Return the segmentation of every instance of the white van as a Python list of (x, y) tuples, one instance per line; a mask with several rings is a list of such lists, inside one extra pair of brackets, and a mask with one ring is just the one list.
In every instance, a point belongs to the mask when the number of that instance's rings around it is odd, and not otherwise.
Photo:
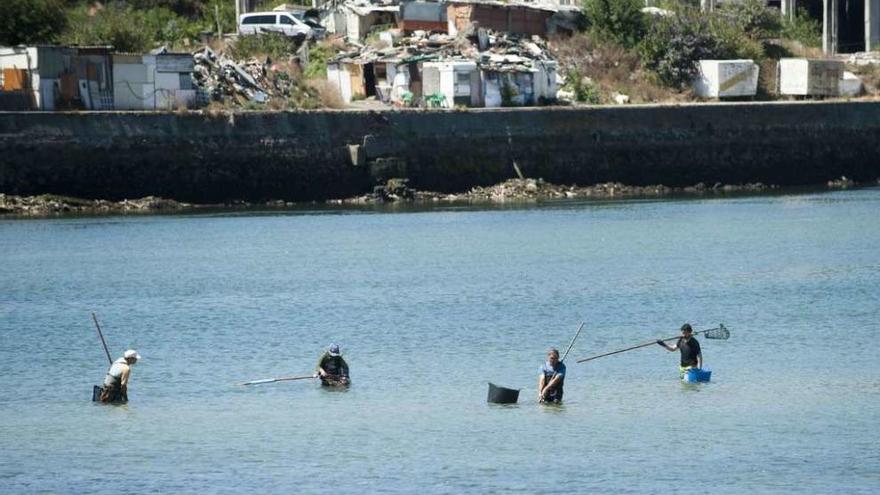
[(312, 30), (309, 26), (289, 12), (256, 12), (252, 13), (242, 14), (239, 18), (239, 23), (238, 27), (240, 35), (248, 35), (259, 34), (269, 32), (275, 32), (283, 34), (287, 36), (302, 36), (309, 37), (313, 35)]

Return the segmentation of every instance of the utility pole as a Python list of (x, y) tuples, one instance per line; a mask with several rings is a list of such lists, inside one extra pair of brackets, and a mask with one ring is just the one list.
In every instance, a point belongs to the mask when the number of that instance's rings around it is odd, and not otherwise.
[(236, 34), (240, 34), (239, 31), (239, 20), (242, 13), (241, 10), (241, 1), (243, 0), (233, 0), (235, 3), (235, 30)]
[(837, 44), (838, 40), (838, 0), (823, 0), (823, 52), (826, 56), (830, 56), (836, 54), (838, 48)]
[(875, 51), (880, 45), (880, 0), (865, 0), (865, 51)]
[(782, 16), (790, 21), (794, 21), (796, 18), (797, 0), (781, 0), (781, 12)]

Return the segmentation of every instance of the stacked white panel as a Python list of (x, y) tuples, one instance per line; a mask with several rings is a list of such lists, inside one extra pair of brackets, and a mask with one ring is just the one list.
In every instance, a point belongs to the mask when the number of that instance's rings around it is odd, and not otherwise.
[(742, 59), (738, 60), (700, 60), (699, 65), (699, 74), (693, 85), (695, 93), (702, 98), (722, 98), (755, 96), (757, 91), (759, 68), (751, 59)]

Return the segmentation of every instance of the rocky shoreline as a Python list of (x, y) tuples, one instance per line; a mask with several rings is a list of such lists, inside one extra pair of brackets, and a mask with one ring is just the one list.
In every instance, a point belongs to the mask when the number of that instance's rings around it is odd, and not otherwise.
[(23, 196), (9, 195), (0, 193), (0, 215), (37, 216), (47, 216), (69, 214), (85, 214), (148, 213), (185, 210), (196, 206), (189, 204), (152, 196), (130, 200), (126, 199), (121, 201), (93, 200), (47, 194), (36, 196)]
[[(702, 183), (685, 187), (670, 187), (662, 185), (634, 186), (611, 182), (582, 187), (574, 185), (568, 186), (548, 183), (540, 179), (513, 179), (488, 187), (475, 187), (464, 193), (444, 193), (416, 190), (409, 187), (407, 179), (391, 179), (384, 185), (375, 187), (372, 193), (349, 198), (326, 200), (327, 205), (370, 205), (392, 203), (428, 204), (445, 203), (489, 204), (511, 202), (524, 202), (560, 199), (621, 199), (642, 197), (653, 198), (675, 195), (694, 195), (767, 192), (780, 189), (780, 186), (755, 183), (736, 185), (716, 183), (710, 186)], [(257, 203), (239, 201), (222, 204), (193, 204), (152, 196), (136, 199), (117, 201), (83, 199), (57, 195), (21, 196), (9, 195), (0, 193), (0, 216), (20, 216), (33, 217), (71, 215), (124, 214), (179, 212), (210, 208), (223, 209), (239, 209), (260, 207), (283, 208), (296, 206), (301, 204), (280, 200)], [(880, 179), (867, 183), (857, 183), (845, 177), (826, 182), (827, 189), (836, 189), (880, 185)]]
[(403, 201), (421, 203), (454, 202), (481, 203), (490, 203), (584, 198), (603, 199), (642, 197), (659, 197), (677, 194), (728, 193), (733, 192), (760, 192), (777, 189), (778, 186), (759, 183), (740, 185), (725, 185), (719, 183), (709, 186), (702, 183), (686, 187), (670, 187), (662, 185), (634, 186), (611, 182), (582, 187), (574, 185), (568, 186), (549, 183), (539, 179), (511, 179), (499, 184), (487, 187), (475, 187), (466, 192), (450, 194), (415, 190), (408, 187), (406, 179), (391, 179), (383, 186), (377, 186), (373, 193), (346, 199), (331, 201), (335, 204), (371, 204)]

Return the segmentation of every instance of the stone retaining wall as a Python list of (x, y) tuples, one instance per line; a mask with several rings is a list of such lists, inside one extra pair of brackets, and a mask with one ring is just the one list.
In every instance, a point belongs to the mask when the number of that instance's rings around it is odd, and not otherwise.
[(391, 177), (408, 177), (412, 188), (452, 192), (493, 184), (515, 176), (514, 162), (525, 175), (555, 183), (584, 185), (612, 181), (635, 185), (658, 184), (681, 186), (700, 182), (733, 184), (761, 182), (782, 185), (821, 184), (844, 175), (857, 181), (880, 178), (880, 102), (801, 103), (762, 103), (444, 111), (325, 111), (223, 115), (136, 113), (0, 113), (0, 193), (27, 195), (47, 193), (114, 200), (152, 195), (193, 202), (255, 201), (273, 199), (304, 201), (352, 196), (372, 190), (373, 184)]

